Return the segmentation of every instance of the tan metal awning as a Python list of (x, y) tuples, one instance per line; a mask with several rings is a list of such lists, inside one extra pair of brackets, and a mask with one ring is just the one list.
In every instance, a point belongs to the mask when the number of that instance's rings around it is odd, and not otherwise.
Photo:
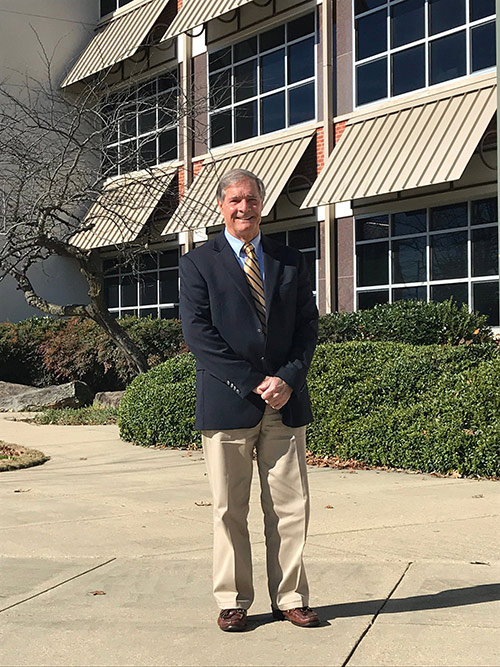
[(62, 87), (68, 86), (134, 55), (144, 41), (169, 0), (152, 0), (136, 8), (112, 18), (93, 38), (62, 83)]
[(249, 3), (252, 0), (185, 0), (185, 1), (180, 11), (163, 37), (161, 41), (169, 39), (203, 24), (206, 22)]
[(223, 223), (216, 201), (216, 187), (221, 176), (232, 169), (241, 168), (251, 171), (264, 182), (266, 189), (266, 197), (262, 215), (268, 215), (309, 144), (315, 131), (311, 130), (305, 135), (287, 139), (271, 144), (266, 144), (259, 148), (253, 148), (243, 151), (227, 153), (216, 159), (209, 158), (204, 161), (201, 170), (183, 197), (178, 207), (162, 232), (163, 235), (187, 230), (205, 228)]
[(72, 244), (84, 250), (128, 243), (135, 240), (145, 225), (166, 191), (177, 172), (177, 168), (164, 169), (160, 168), (153, 171), (146, 176), (127, 176), (115, 179), (105, 186), (101, 194), (88, 211), (82, 222), (82, 226), (92, 226), (88, 230), (77, 233), (71, 239)]
[(303, 203), (302, 208), (341, 202), (453, 181), (460, 178), (495, 112), (497, 103), (495, 78), (490, 76), (438, 95), (424, 96), (405, 106), (401, 102), (372, 113), (357, 114), (348, 120), (343, 135)]

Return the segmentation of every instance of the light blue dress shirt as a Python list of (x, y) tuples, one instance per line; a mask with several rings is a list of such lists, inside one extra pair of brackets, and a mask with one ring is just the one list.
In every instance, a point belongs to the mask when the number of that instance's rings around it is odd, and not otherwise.
[[(243, 249), (245, 242), (241, 241), (230, 234), (226, 228), (224, 231), (225, 236), (243, 270), (245, 260), (247, 256)], [(263, 282), (263, 284), (265, 279), (264, 264), (264, 259), (261, 238), (261, 233), (260, 230), (258, 234), (251, 242), (255, 249)]]

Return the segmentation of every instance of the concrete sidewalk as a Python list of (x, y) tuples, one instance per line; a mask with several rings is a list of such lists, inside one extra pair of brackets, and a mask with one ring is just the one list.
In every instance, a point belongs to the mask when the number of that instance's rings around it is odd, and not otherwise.
[(147, 450), (120, 441), (116, 427), (39, 426), (12, 420), (13, 415), (0, 415), (0, 440), (36, 447), (53, 458), (36, 468), (0, 474), (0, 665), (272, 665), (303, 666), (500, 665), (500, 558), (499, 553), (500, 483), (373, 471), (352, 472), (310, 468), (312, 515), (306, 556), (314, 606), (325, 621), (319, 629), (298, 629), (287, 622), (272, 622), (266, 590), (262, 526), (256, 478), (250, 520), (255, 562), (256, 601), (251, 610), (249, 631), (243, 634), (223, 634), (216, 626), (217, 612), (211, 594), (211, 506), (204, 464), (200, 453)]

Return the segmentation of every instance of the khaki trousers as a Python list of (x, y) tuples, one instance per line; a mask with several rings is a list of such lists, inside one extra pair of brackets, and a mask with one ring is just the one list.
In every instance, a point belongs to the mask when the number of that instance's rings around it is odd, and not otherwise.
[(213, 589), (219, 609), (249, 608), (254, 598), (250, 541), (247, 522), (253, 465), (252, 449), (256, 448), (261, 490), (261, 504), (264, 516), (268, 586), (272, 607), (284, 610), (308, 605), (309, 592), (303, 561), (303, 554), (309, 517), (309, 498), (305, 450), (305, 427), (291, 428), (283, 425), (280, 413), (268, 406), (260, 423), (256, 427), (223, 431), (203, 431), (203, 446), (213, 498), (214, 542)]

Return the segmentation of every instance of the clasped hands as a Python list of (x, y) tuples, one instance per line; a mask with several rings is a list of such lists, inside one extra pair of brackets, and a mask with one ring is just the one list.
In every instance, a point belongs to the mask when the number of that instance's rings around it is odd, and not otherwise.
[(279, 377), (273, 376), (266, 376), (262, 382), (252, 390), (253, 392), (261, 396), (264, 401), (274, 409), (279, 410), (288, 402), (293, 390), (286, 382)]

